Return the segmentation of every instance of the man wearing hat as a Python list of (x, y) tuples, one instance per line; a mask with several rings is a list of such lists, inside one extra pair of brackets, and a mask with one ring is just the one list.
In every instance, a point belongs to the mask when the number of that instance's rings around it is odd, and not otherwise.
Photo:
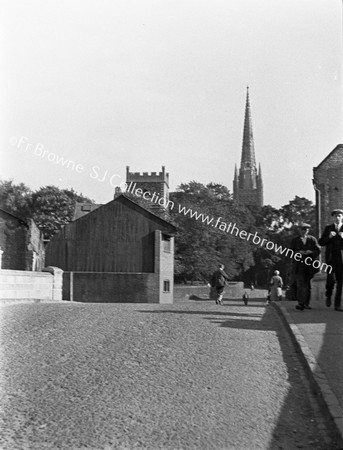
[(224, 290), (226, 282), (227, 281), (229, 281), (229, 277), (224, 270), (225, 266), (223, 264), (219, 264), (217, 269), (213, 274), (210, 282), (210, 286), (215, 290), (216, 294), (216, 304), (222, 305), (223, 303), (222, 302)]
[(331, 307), (331, 298), (334, 286), (336, 283), (336, 291), (334, 303), (334, 307), (336, 311), (343, 311), (341, 307), (341, 302), (343, 278), (343, 209), (334, 209), (331, 214), (333, 218), (333, 224), (326, 226), (320, 239), (319, 240), (319, 244), (326, 247), (325, 257), (326, 263), (332, 267), (332, 270), (327, 272), (326, 289), (326, 306)]
[(296, 253), (301, 254), (301, 258), (294, 259), (293, 268), (293, 278), (295, 286), (298, 303), (296, 307), (298, 310), (311, 309), (310, 305), (311, 289), (311, 280), (313, 276), (318, 269), (314, 269), (312, 262), (317, 258), (320, 253), (320, 247), (315, 237), (310, 235), (309, 234), (310, 225), (306, 223), (303, 223), (300, 228), (300, 236), (295, 237), (292, 241), (290, 248)]

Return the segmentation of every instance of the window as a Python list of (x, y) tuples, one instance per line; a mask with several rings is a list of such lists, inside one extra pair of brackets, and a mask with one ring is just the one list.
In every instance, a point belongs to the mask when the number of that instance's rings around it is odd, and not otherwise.
[(171, 237), (167, 235), (163, 234), (162, 235), (162, 247), (164, 252), (171, 252)]
[(81, 210), (84, 211), (91, 211), (91, 205), (89, 204), (85, 204), (81, 206)]
[(164, 280), (163, 285), (163, 292), (170, 292), (170, 281), (168, 280)]

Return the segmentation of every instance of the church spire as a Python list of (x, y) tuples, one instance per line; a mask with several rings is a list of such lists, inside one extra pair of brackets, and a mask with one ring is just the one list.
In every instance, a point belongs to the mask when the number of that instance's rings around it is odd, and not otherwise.
[(251, 112), (249, 94), (249, 86), (247, 86), (245, 113), (244, 125), (243, 136), (242, 153), (241, 160), (241, 168), (252, 167), (256, 167), (255, 151), (254, 146), (253, 131), (252, 127)]
[(252, 127), (251, 112), (249, 94), (249, 87), (247, 86), (244, 123), (243, 138), (240, 169), (238, 175), (236, 166), (234, 175), (233, 190), (234, 198), (240, 203), (246, 205), (250, 205), (263, 206), (263, 187), (261, 166), (257, 169), (255, 154), (253, 132)]

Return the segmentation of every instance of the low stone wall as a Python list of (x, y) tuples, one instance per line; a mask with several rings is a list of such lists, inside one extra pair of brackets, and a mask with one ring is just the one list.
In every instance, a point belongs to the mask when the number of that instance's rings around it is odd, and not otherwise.
[[(209, 300), (209, 296), (210, 288), (205, 285), (200, 286), (178, 285), (174, 285), (174, 302), (180, 301), (193, 300)], [(224, 294), (224, 298), (241, 298), (245, 290), (243, 282), (229, 282), (225, 287)], [(246, 291), (250, 291), (250, 289)]]
[(41, 272), (6, 270), (0, 270), (0, 303), (5, 303), (8, 301), (34, 300), (39, 301), (57, 301), (62, 300), (62, 270), (54, 267), (47, 267)]
[(126, 273), (104, 272), (64, 272), (63, 277), (63, 298), (67, 300), (83, 302), (126, 303), (160, 303), (159, 284), (159, 275), (154, 273)]

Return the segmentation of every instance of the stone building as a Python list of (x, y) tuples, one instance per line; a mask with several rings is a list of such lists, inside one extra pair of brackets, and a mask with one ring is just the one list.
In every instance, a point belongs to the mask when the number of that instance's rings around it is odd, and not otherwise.
[(49, 241), (46, 250), (46, 263), (63, 269), (63, 299), (87, 302), (128, 302), (151, 303), (173, 303), (174, 249), (174, 235), (177, 229), (171, 224), (145, 209), (121, 194), (109, 203), (98, 207), (68, 224)]
[(126, 182), (129, 192), (133, 192), (140, 188), (143, 192), (143, 197), (150, 201), (152, 210), (157, 210), (161, 212), (166, 212), (168, 207), (169, 199), (169, 173), (166, 173), (165, 166), (162, 166), (162, 171), (158, 173), (154, 172), (149, 173), (147, 172), (139, 173), (141, 172), (130, 172), (129, 165), (126, 168)]
[[(324, 230), (325, 226), (331, 223), (333, 219), (331, 213), (335, 208), (343, 209), (343, 144), (338, 144), (324, 159), (318, 166), (313, 168), (313, 185), (315, 190), (316, 200), (316, 236), (320, 236)], [(312, 288), (311, 301), (317, 301), (320, 305), (325, 297), (327, 272), (322, 272), (316, 274), (312, 280)], [(322, 247), (322, 260), (325, 261), (325, 247)]]
[(44, 266), (45, 253), (44, 246), (43, 235), (35, 223), (32, 219), (24, 220), (0, 208), (0, 239), (1, 261), (1, 268), (9, 270), (34, 271), (41, 271)]
[(313, 168), (313, 183), (316, 193), (316, 220), (317, 228), (316, 233), (318, 237), (326, 225), (332, 222), (331, 211), (337, 208), (343, 209), (343, 144), (339, 144), (334, 148), (318, 166)]
[(241, 161), (239, 172), (236, 165), (235, 168), (233, 187), (233, 194), (234, 198), (237, 202), (247, 206), (254, 206), (263, 207), (263, 185), (261, 167), (257, 168), (255, 154), (250, 104), (249, 95), (249, 88), (247, 88), (243, 137)]

